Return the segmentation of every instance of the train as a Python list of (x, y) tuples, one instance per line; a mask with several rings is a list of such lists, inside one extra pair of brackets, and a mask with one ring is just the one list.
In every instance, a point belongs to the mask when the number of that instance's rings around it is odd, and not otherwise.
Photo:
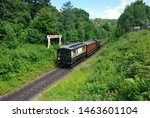
[(150, 25), (142, 26), (138, 25), (140, 26), (136, 26), (130, 27), (129, 31), (136, 31), (144, 29), (150, 29)]
[(57, 50), (57, 63), (59, 67), (59, 65), (64, 66), (71, 67), (73, 65), (77, 63), (83, 59), (84, 59), (96, 52), (100, 47), (100, 40), (96, 39), (94, 40), (92, 40), (84, 42), (78, 42), (67, 45), (62, 46), (58, 49)]

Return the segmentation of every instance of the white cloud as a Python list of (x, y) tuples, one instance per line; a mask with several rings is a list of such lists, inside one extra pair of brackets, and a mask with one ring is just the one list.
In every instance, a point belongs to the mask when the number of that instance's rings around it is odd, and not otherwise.
[(150, 5), (150, 0), (144, 0), (147, 5)]
[[(111, 8), (108, 6), (106, 6), (104, 11), (100, 12), (91, 10), (88, 11), (90, 15), (90, 18), (96, 18), (111, 19), (118, 19), (121, 14), (124, 10), (126, 6), (130, 4), (130, 3), (136, 1), (134, 0), (120, 0), (121, 3), (119, 3), (121, 4), (113, 8)], [(145, 3), (149, 5), (150, 5), (150, 0), (144, 0)]]
[(124, 9), (125, 9), (126, 5), (127, 5), (130, 3), (124, 0), (121, 0), (121, 4), (115, 7), (116, 8), (111, 8), (104, 10), (100, 16), (102, 18), (114, 19), (118, 19)]
[(99, 12), (92, 10), (85, 10), (90, 14), (90, 18), (97, 18), (101, 15), (100, 12)]
[(102, 12), (102, 14), (98, 17), (105, 19), (118, 19), (121, 13), (117, 10), (115, 9), (106, 9), (106, 10)]
[(109, 19), (118, 19), (121, 13), (125, 8), (127, 4), (128, 4), (130, 3), (126, 1), (128, 0), (121, 0), (121, 4), (113, 8), (108, 7), (108, 6), (104, 8), (106, 8), (103, 12), (89, 11), (88, 11), (90, 15), (91, 18), (100, 17), (98, 18)]

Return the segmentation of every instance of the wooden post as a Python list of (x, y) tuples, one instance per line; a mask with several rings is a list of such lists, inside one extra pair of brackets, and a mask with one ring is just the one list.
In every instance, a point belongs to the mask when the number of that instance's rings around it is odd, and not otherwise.
[(61, 40), (62, 36), (59, 36), (59, 45), (60, 47), (62, 43)]
[(60, 47), (62, 43), (61, 40), (62, 36), (60, 35), (47, 35), (48, 43), (48, 49), (51, 45), (51, 41), (50, 41), (53, 37), (53, 39), (58, 38), (59, 38), (59, 45)]
[(47, 34), (48, 44), (48, 50), (51, 45), (50, 39), (51, 39)]

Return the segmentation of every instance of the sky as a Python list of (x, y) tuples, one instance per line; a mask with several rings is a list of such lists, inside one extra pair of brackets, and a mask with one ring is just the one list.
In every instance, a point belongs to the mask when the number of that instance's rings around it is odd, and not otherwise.
[[(128, 6), (130, 3), (136, 1), (134, 0), (51, 0), (51, 4), (57, 8), (59, 11), (62, 7), (64, 2), (65, 3), (69, 1), (71, 1), (72, 5), (77, 8), (80, 8), (86, 11), (90, 14), (90, 18), (92, 19), (96, 18), (109, 19), (118, 19), (121, 14), (121, 12), (122, 14), (125, 8), (127, 4)], [(144, 2), (148, 5), (150, 5), (150, 0), (144, 0)]]

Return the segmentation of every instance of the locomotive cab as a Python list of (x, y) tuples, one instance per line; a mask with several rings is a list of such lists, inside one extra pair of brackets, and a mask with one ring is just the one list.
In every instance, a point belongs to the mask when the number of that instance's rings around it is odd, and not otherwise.
[(100, 40), (99, 39), (95, 39), (97, 48), (98, 50), (100, 47)]

